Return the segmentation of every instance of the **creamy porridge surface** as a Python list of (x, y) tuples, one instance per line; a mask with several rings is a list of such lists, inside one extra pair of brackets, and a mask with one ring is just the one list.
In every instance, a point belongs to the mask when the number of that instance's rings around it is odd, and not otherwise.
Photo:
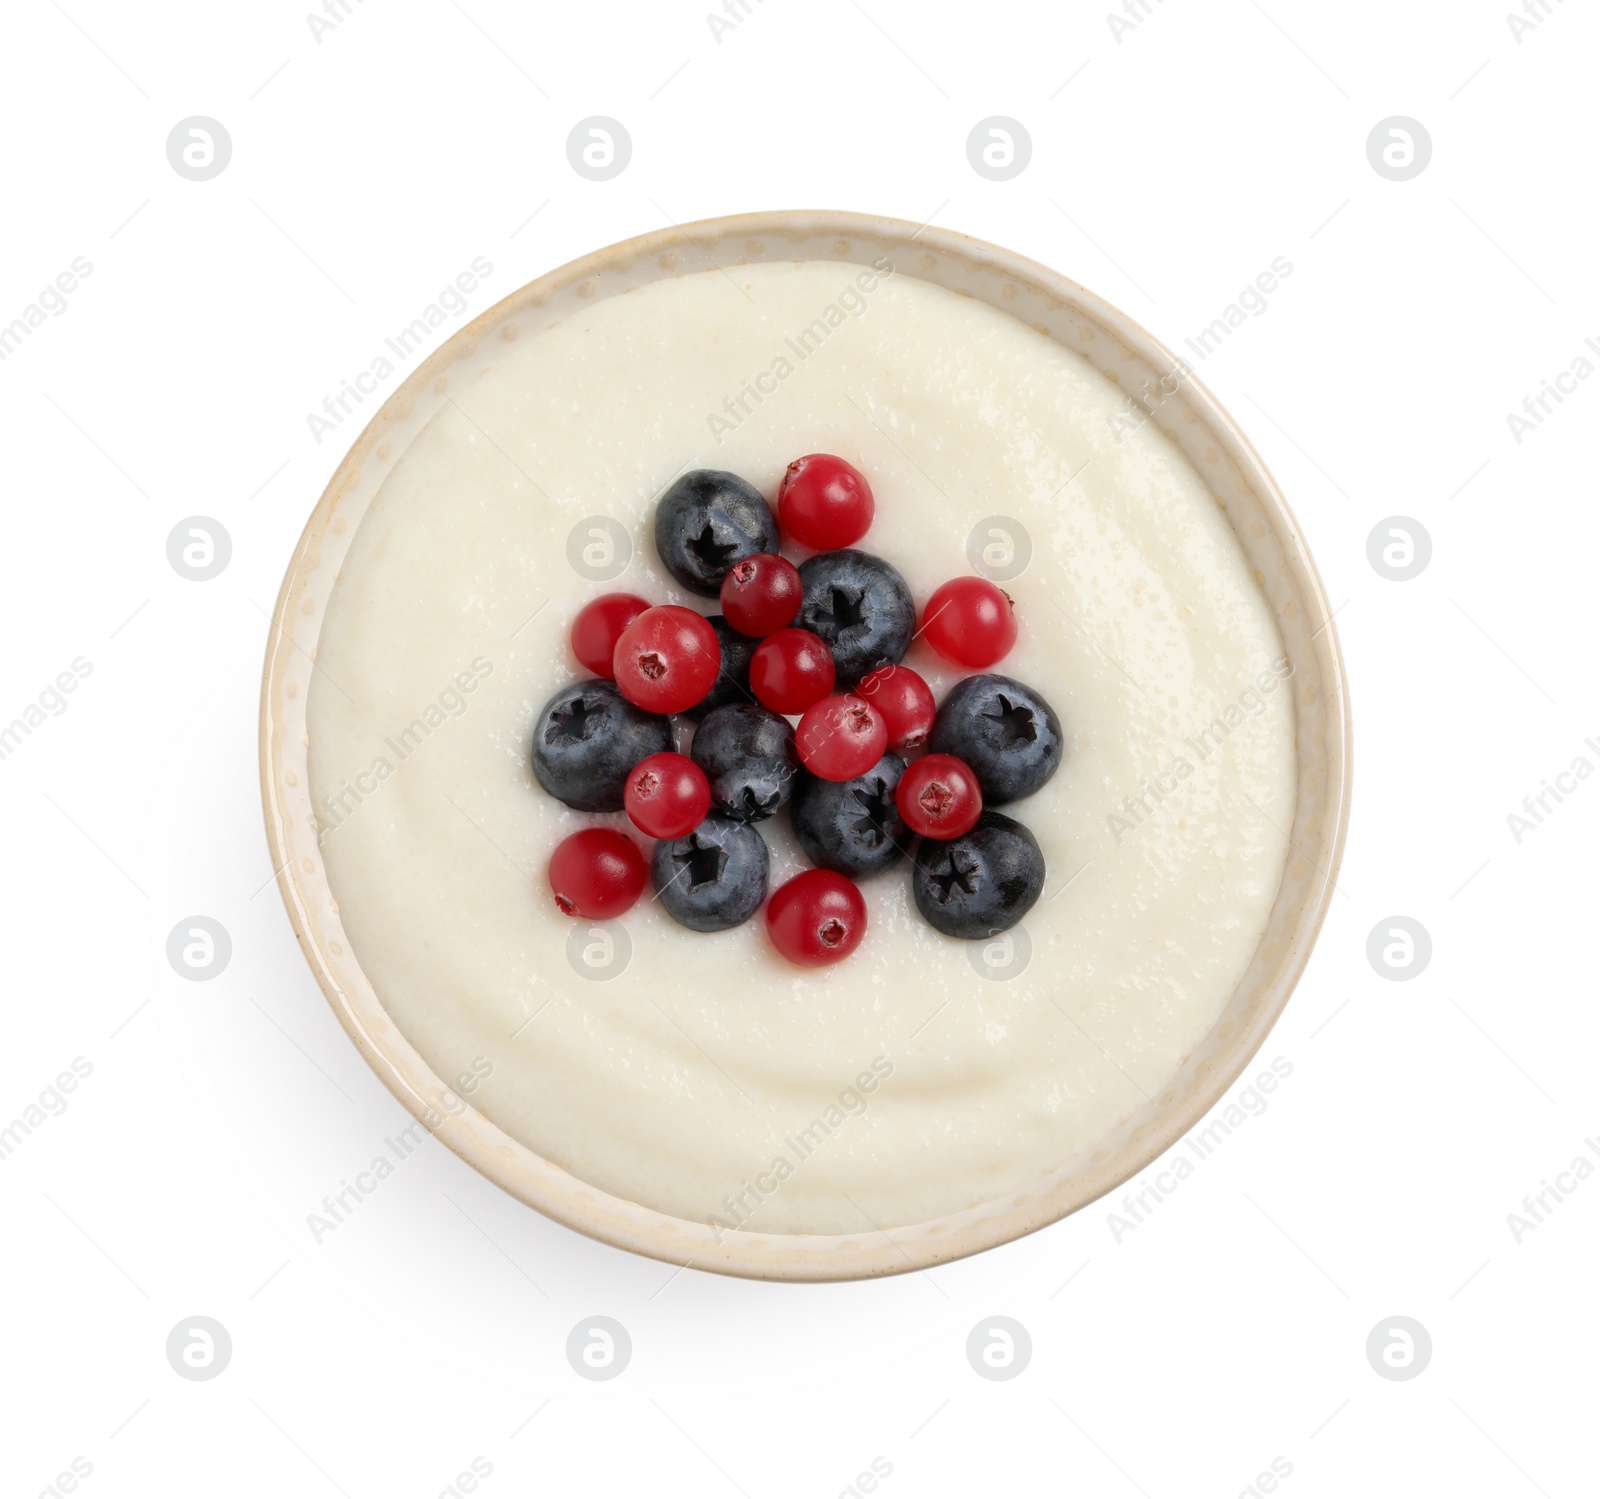
[[(1293, 685), (1272, 618), (1219, 504), (1152, 419), (1132, 430), (1126, 398), (1078, 356), (996, 309), (882, 268), (805, 261), (687, 275), (598, 302), (547, 331), (511, 344), (401, 455), (355, 536), (325, 619), (309, 703), (311, 777), (329, 879), (355, 953), (392, 1018), (438, 1074), (511, 1135), (593, 1186), (681, 1217), (762, 1232), (852, 1233), (917, 1222), (1003, 1196), (1086, 1156), (1157, 1093), (1213, 1025), (1253, 954), (1280, 881), (1294, 808)], [(535, 785), (528, 758), (534, 717), (555, 688), (580, 674), (565, 644), (571, 617), (588, 598), (618, 590), (715, 611), (673, 584), (651, 551), (652, 500), (685, 467), (732, 469), (773, 497), (788, 460), (815, 450), (843, 455), (871, 479), (878, 514), (861, 546), (892, 561), (922, 601), (941, 581), (971, 572), (967, 537), (986, 517), (1014, 517), (1032, 540), (1031, 564), (1005, 586), (1015, 599), (1022, 635), (1000, 670), (1042, 691), (1063, 719), (1064, 766), (1038, 794), (1003, 809), (1033, 830), (1048, 860), (1045, 893), (1011, 938), (986, 951), (935, 933), (911, 904), (907, 863), (863, 883), (872, 924), (860, 951), (832, 970), (797, 970), (771, 951), (759, 917), (732, 932), (693, 934), (645, 900), (623, 917), (624, 937), (569, 922), (550, 901), (542, 871), (557, 841), (580, 826), (627, 821), (572, 813)], [(568, 533), (589, 516), (613, 516), (633, 539), (632, 561), (618, 578), (591, 583), (568, 564)], [(783, 815), (758, 825), (772, 847), (774, 885), (805, 867)], [(959, 675), (916, 644), (907, 659), (942, 695)], [(613, 963), (626, 945), (626, 966), (603, 982), (579, 974)]]

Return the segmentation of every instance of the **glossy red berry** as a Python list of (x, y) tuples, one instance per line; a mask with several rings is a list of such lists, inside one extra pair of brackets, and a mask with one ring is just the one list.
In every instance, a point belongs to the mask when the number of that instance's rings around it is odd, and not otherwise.
[(571, 626), (570, 641), (573, 654), (585, 669), (597, 676), (609, 679), (613, 677), (613, 662), (616, 643), (627, 626), (650, 607), (648, 600), (624, 593), (611, 593), (593, 599), (580, 610)]
[(858, 948), (866, 933), (867, 909), (859, 888), (845, 876), (824, 869), (810, 869), (792, 878), (775, 891), (768, 902), (765, 919), (770, 938), (778, 951), (792, 962), (809, 967), (825, 966), (839, 961)]
[(720, 667), (721, 649), (714, 630), (705, 616), (682, 606), (664, 605), (646, 609), (624, 629), (615, 646), (613, 665), (618, 688), (627, 700), (650, 712), (663, 714), (683, 711), (696, 705), (713, 687)]
[(710, 810), (711, 796), (709, 782), (703, 770), (687, 756), (670, 752), (661, 752), (642, 759), (629, 773), (624, 788), (624, 807), (635, 826), (650, 837), (669, 840), (684, 837), (700, 824)]
[(763, 553), (735, 562), (723, 578), (720, 594), (723, 615), (734, 629), (746, 635), (758, 638), (766, 637), (792, 624), (803, 602), (803, 587), (798, 570), (792, 563), (775, 554)]
[(912, 762), (900, 779), (896, 792), (896, 804), (903, 819), (914, 832), (933, 839), (948, 840), (965, 834), (975, 826), (983, 809), (981, 790), (976, 775), (964, 761), (950, 755), (930, 754)]
[(809, 454), (789, 464), (777, 495), (780, 531), (801, 545), (819, 551), (849, 547), (866, 534), (873, 520), (875, 505), (871, 489), (864, 475), (842, 458), (825, 454)]
[(897, 752), (914, 751), (924, 746), (932, 729), (936, 713), (935, 697), (927, 682), (914, 670), (897, 664), (889, 664), (871, 671), (855, 688), (856, 693), (870, 703), (885, 721), (889, 748)]
[(800, 714), (830, 693), (835, 683), (835, 666), (829, 647), (819, 636), (802, 629), (788, 627), (766, 638), (752, 655), (749, 674), (751, 690), (761, 704), (780, 714)]
[(821, 780), (843, 782), (865, 774), (886, 752), (888, 736), (883, 718), (864, 700), (852, 693), (825, 698), (805, 711), (796, 732), (796, 746), (803, 765)]
[(1015, 644), (1018, 628), (1012, 601), (1004, 591), (986, 579), (970, 576), (958, 578), (939, 586), (929, 600), (923, 616), (922, 633), (939, 656), (954, 664), (975, 669), (987, 668), (999, 662)]
[(553, 852), (548, 869), (549, 884), (557, 906), (566, 915), (601, 921), (619, 916), (633, 905), (644, 888), (648, 874), (645, 858), (630, 838), (613, 828), (590, 827), (568, 836)]

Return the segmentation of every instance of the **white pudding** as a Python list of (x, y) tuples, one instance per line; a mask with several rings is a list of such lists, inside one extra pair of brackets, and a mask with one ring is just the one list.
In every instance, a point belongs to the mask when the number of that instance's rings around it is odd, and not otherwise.
[[(1286, 659), (1269, 610), (1219, 504), (1167, 436), (1081, 357), (1005, 313), (895, 271), (819, 262), (755, 265), (664, 280), (606, 300), (513, 345), (449, 402), (397, 460), (355, 536), (324, 621), (308, 705), (312, 791), (329, 880), (357, 958), (396, 1024), (440, 1077), (518, 1141), (594, 1186), (674, 1216), (759, 1233), (855, 1233), (925, 1221), (1015, 1192), (1101, 1147), (1164, 1086), (1214, 1024), (1256, 949), (1281, 880), (1295, 800), (1294, 717)], [(912, 904), (908, 861), (863, 883), (871, 925), (861, 949), (831, 970), (799, 970), (773, 952), (759, 917), (730, 932), (695, 934), (645, 899), (609, 930), (563, 918), (543, 883), (550, 852), (572, 830), (627, 820), (573, 813), (539, 788), (529, 767), (533, 720), (553, 691), (581, 674), (566, 645), (571, 618), (589, 598), (616, 590), (715, 611), (676, 585), (653, 555), (653, 499), (686, 467), (734, 470), (772, 497), (789, 460), (819, 450), (843, 455), (871, 480), (877, 519), (860, 545), (899, 568), (918, 600), (972, 568), (967, 547), (976, 527), (994, 567), (1025, 534), (1032, 560), (1003, 585), (1015, 600), (1021, 638), (997, 670), (1027, 683), (1054, 705), (1067, 735), (1063, 767), (1037, 794), (1001, 809), (1033, 830), (1048, 863), (1044, 895), (1008, 937), (974, 945), (935, 933)], [(569, 534), (586, 517), (611, 517), (633, 543), (626, 570), (596, 582), (569, 563)], [(784, 813), (759, 825), (771, 848), (773, 885), (806, 867)], [(915, 643), (907, 658), (941, 697), (961, 674)], [(585, 537), (593, 573), (608, 556), (605, 535)]]

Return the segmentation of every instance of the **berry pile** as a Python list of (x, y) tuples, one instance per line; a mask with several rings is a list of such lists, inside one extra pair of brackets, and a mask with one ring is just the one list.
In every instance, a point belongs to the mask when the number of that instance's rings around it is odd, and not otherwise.
[[(865, 937), (867, 910), (856, 881), (880, 873), (911, 853), (914, 904), (934, 929), (956, 938), (985, 938), (1010, 928), (1035, 904), (1044, 883), (1044, 856), (1029, 829), (992, 808), (1031, 795), (1055, 773), (1064, 752), (1061, 725), (1052, 707), (1031, 687), (991, 671), (1016, 643), (1017, 623), (1010, 597), (982, 577), (958, 577), (934, 591), (919, 628), (911, 591), (893, 565), (854, 546), (870, 529), (875, 505), (866, 477), (841, 458), (814, 453), (789, 464), (773, 511), (759, 491), (733, 473), (698, 469), (677, 479), (657, 503), (654, 544), (663, 564), (682, 588), (721, 603), (720, 616), (616, 593), (593, 599), (570, 626), (573, 655), (594, 677), (558, 690), (538, 715), (532, 753), (533, 774), (546, 791), (577, 811), (626, 814), (638, 830), (656, 841), (648, 860), (624, 832), (591, 827), (565, 838), (549, 860), (549, 887), (562, 913), (597, 920), (619, 916), (652, 884), (664, 909), (685, 928), (711, 932), (739, 925), (766, 904), (766, 928), (775, 948), (797, 965), (826, 966), (851, 954)], [(797, 841), (814, 866), (768, 895), (770, 856), (757, 824), (787, 806)], [(918, 633), (950, 664), (973, 670), (938, 704), (923, 677), (899, 662)], [(688, 755), (676, 752), (672, 714), (697, 722)], [(782, 538), (814, 553), (798, 566), (778, 554)]]

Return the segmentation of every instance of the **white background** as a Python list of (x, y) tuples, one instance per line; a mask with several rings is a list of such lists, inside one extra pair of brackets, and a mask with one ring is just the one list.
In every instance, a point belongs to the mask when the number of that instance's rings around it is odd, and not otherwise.
[[(1560, 0), (1518, 41), (1499, 3), (1164, 0), (1118, 41), (1098, 4), (1005, 4), (946, 14), (910, 0), (760, 0), (717, 42), (698, 2), (532, 8), (501, 0), (365, 0), (318, 42), (298, 5), (15, 0), (4, 7), (2, 324), (80, 255), (94, 271), (0, 366), (5, 509), (1, 723), (82, 656), (93, 672), (1, 765), (8, 959), (0, 1125), (81, 1056), (93, 1073), (2, 1162), (0, 1470), (6, 1494), (40, 1495), (79, 1457), (83, 1494), (438, 1496), (479, 1456), (494, 1469), (477, 1492), (840, 1495), (880, 1456), (886, 1494), (1238, 1495), (1278, 1456), (1284, 1495), (1593, 1493), (1596, 1180), (1587, 1180), (1518, 1243), (1506, 1217), (1600, 1135), (1592, 949), (1597, 784), (1590, 780), (1517, 844), (1506, 818), (1600, 736), (1593, 665), (1595, 380), (1517, 444), (1505, 416), (1600, 337), (1593, 287), (1594, 10)], [(1324, 572), (1354, 687), (1356, 808), (1338, 896), (1305, 979), (1262, 1054), (1294, 1067), (1269, 1104), (1120, 1244), (1101, 1204), (1024, 1241), (930, 1273), (831, 1287), (761, 1285), (683, 1271), (596, 1245), (522, 1208), (430, 1141), (336, 1233), (315, 1244), (305, 1217), (407, 1120), (340, 1031), (299, 955), (270, 875), (257, 792), (255, 709), (268, 614), (294, 540), (358, 423), (318, 446), (305, 418), (478, 255), (493, 262), (471, 314), (577, 254), (675, 220), (801, 205), (852, 208), (962, 229), (1029, 254), (1108, 296), (1177, 350), (1278, 255), (1294, 272), (1200, 372), (1278, 473)], [(563, 1353), (570, 1328), (597, 1313), (629, 1328), (634, 1359), (612, 1383), (580, 1380)], [(634, 158), (610, 183), (580, 179), (564, 152), (574, 122), (601, 113), (626, 123)], [(974, 1323), (1004, 1313), (1029, 1328), (1033, 1361), (1010, 1382), (980, 1380), (963, 1352)], [(167, 932), (195, 912), (227, 927), (234, 956), (219, 978), (187, 983), (165, 960)], [(180, 1380), (164, 1356), (169, 1329), (199, 1313), (229, 1329), (233, 1359), (211, 1382)], [(1034, 142), (1026, 171), (994, 184), (968, 166), (966, 135), (986, 115), (1020, 119)], [(221, 520), (234, 544), (226, 572), (195, 584), (167, 563), (167, 532), (195, 513)], [(1390, 983), (1367, 963), (1368, 932), (1397, 912), (1427, 927), (1434, 957), (1419, 978)], [(1433, 1359), (1412, 1381), (1380, 1379), (1364, 1353), (1370, 1329), (1400, 1313), (1429, 1329)], [(208, 183), (178, 176), (164, 146), (176, 121), (199, 113), (227, 126), (233, 159)], [(1434, 155), (1413, 181), (1386, 181), (1365, 154), (1372, 126), (1397, 113), (1425, 124)], [(1392, 514), (1418, 519), (1434, 541), (1429, 568), (1397, 584), (1368, 564), (1367, 535)]]

